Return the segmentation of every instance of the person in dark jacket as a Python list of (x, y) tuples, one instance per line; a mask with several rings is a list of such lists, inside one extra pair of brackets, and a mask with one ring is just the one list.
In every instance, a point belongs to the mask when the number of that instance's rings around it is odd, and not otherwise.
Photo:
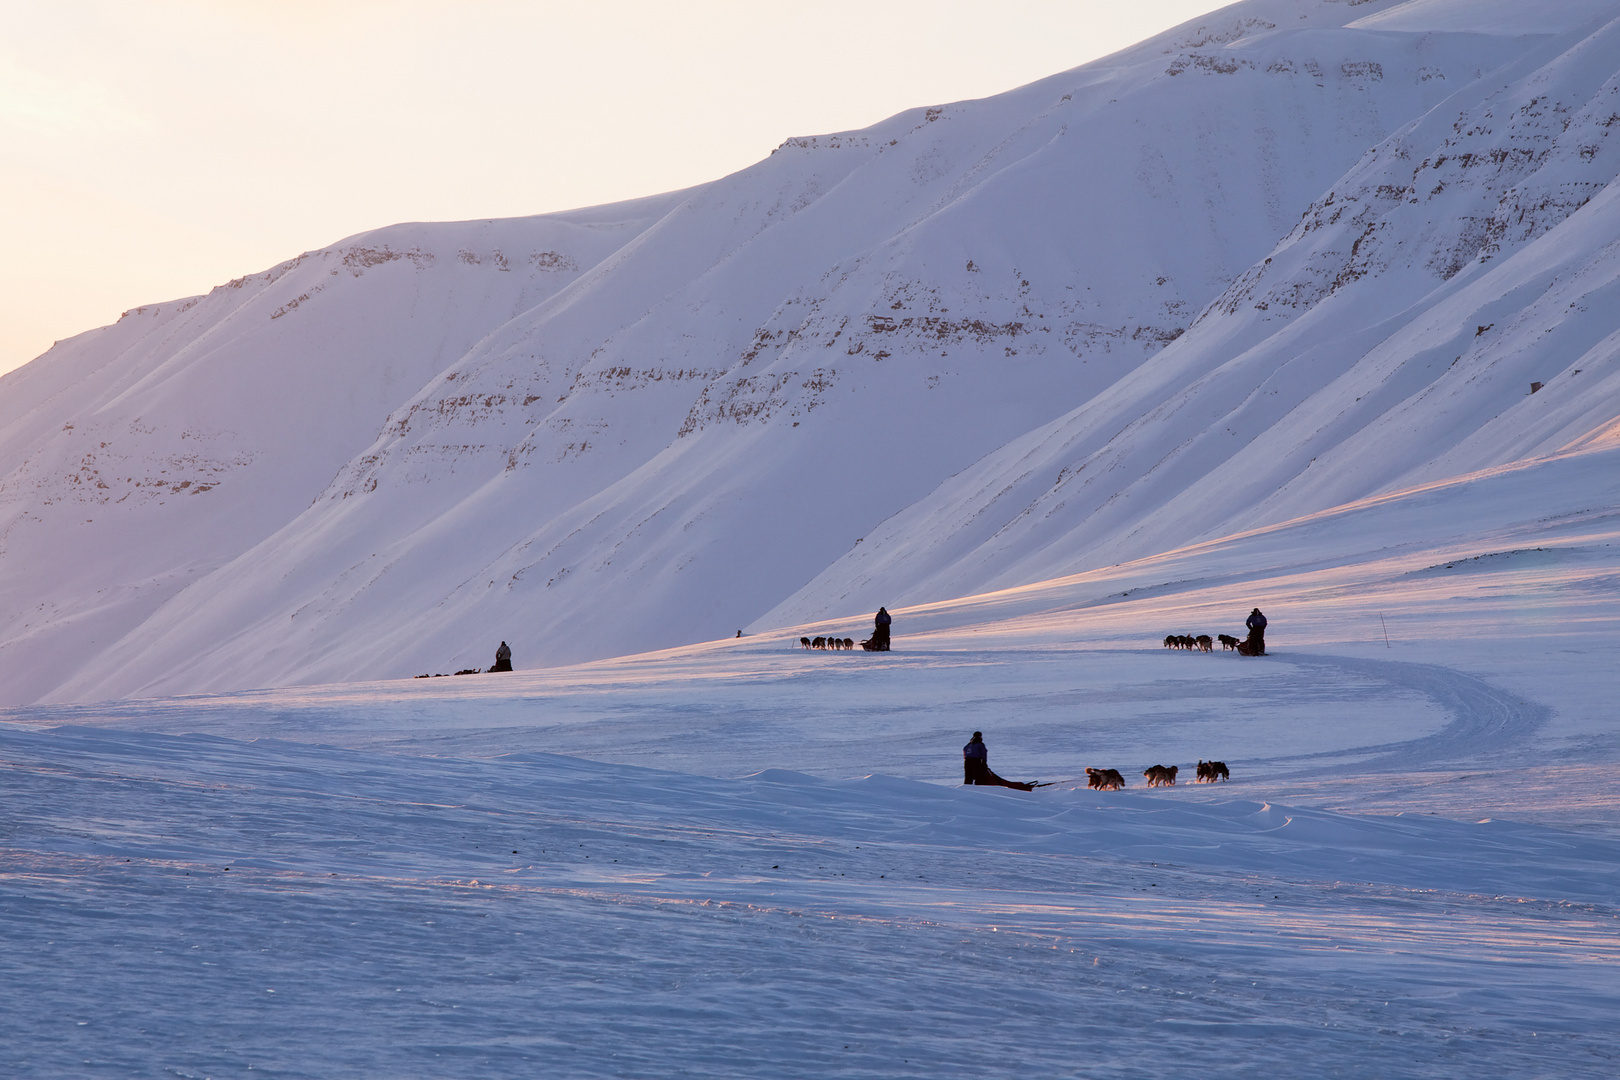
[(892, 620), (886, 609), (881, 606), (875, 617), (875, 628), (871, 640), (871, 651), (890, 651), (890, 628)]
[(511, 652), (507, 643), (503, 640), (498, 647), (494, 665), (488, 669), (490, 673), (499, 672), (509, 672), (513, 670), (511, 663)]
[(1254, 655), (1264, 655), (1265, 651), (1264, 635), (1268, 620), (1256, 606), (1246, 621), (1246, 625), (1249, 631), (1248, 642), (1252, 647)]
[(1034, 784), (1004, 780), (988, 768), (988, 750), (982, 739), (982, 732), (975, 731), (970, 740), (963, 748), (964, 772), (964, 785), (1002, 786), (1025, 791), (1033, 790)]

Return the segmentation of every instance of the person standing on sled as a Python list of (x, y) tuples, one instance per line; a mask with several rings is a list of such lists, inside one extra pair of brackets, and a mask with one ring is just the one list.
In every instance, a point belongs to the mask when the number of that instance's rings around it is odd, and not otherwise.
[(511, 652), (507, 643), (503, 640), (498, 647), (494, 665), (488, 669), (489, 673), (502, 672), (511, 672), (513, 669), (511, 665)]
[(989, 769), (987, 747), (982, 740), (982, 732), (975, 731), (970, 740), (963, 748), (964, 770), (964, 785), (1002, 786), (1025, 791), (1033, 790), (1034, 784), (1009, 781), (1000, 777)]
[(875, 627), (871, 638), (867, 645), (869, 651), (890, 651), (890, 627), (892, 620), (885, 608), (881, 607), (875, 617)]
[(1264, 634), (1267, 624), (1267, 619), (1256, 606), (1246, 621), (1246, 625), (1249, 630), (1248, 642), (1253, 648), (1253, 655), (1264, 655), (1265, 651)]

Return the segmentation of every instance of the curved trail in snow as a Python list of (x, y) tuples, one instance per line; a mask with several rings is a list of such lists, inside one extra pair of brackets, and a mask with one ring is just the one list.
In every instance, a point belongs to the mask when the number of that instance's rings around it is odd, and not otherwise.
[[(1399, 661), (1387, 661), (1329, 655), (1269, 654), (1269, 658), (1307, 668), (1330, 668), (1389, 684), (1428, 697), (1452, 716), (1450, 722), (1434, 734), (1412, 740), (1364, 746), (1348, 752), (1375, 755), (1357, 767), (1379, 771), (1400, 771), (1420, 765), (1461, 762), (1480, 755), (1499, 753), (1525, 744), (1552, 715), (1550, 707), (1524, 700), (1472, 676), (1440, 666)], [(1343, 758), (1347, 750), (1303, 755), (1293, 760)]]

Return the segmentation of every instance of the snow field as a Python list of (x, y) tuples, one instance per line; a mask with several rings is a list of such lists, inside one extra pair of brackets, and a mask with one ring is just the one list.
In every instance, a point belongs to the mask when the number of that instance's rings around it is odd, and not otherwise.
[[(896, 614), (896, 653), (806, 653), (794, 632), (747, 637), (570, 669), (9, 710), (0, 729), (7, 821), (0, 888), (0, 979), (18, 990), (0, 1050), (27, 1075), (113, 1074), (483, 1076), (970, 1076), (1029, 1070), (1107, 1076), (1151, 1056), (1159, 1068), (1224, 1076), (1610, 1076), (1619, 1046), (1610, 1022), (1620, 994), (1620, 833), (1612, 724), (1612, 559), (1586, 521), (1587, 553), (1460, 571), (1423, 550), (1391, 552), (1361, 568), (1370, 599), (1346, 597), (1344, 564), (1222, 584), (1222, 558), (1253, 564), (1271, 532), (1195, 554), (1207, 576), (1178, 575), (1178, 558)], [(1219, 630), (1256, 595), (1270, 599), (1272, 656), (1255, 659), (1163, 651), (1156, 631)], [(985, 730), (998, 772), (1060, 782), (1028, 794), (956, 787), (958, 748), (973, 728)], [(1548, 618), (1504, 623), (1552, 578), (1591, 610), (1579, 634)], [(1141, 767), (1224, 758), (1232, 783), (1143, 789)], [(1400, 652), (1368, 639), (1333, 640), (1363, 601), (1387, 608)], [(1077, 780), (1086, 764), (1119, 766), (1132, 790), (1097, 794)]]
[[(896, 653), (805, 652), (800, 634), (864, 629), (854, 617), (563, 669), (14, 709), (0, 715), (5, 834), (0, 842), (0, 979), (12, 992), (0, 1053), (22, 1075), (137, 1074), (334, 1076), (970, 1076), (1024, 1069), (1098, 1077), (1137, 1065), (1220, 1076), (1611, 1076), (1615, 1070), (1620, 822), (1615, 523), (1603, 454), (1586, 454), (1369, 503), (1048, 583), (896, 611)], [(1273, 617), (1264, 659), (1163, 650), (1164, 633), (1236, 631), (1253, 602)], [(1029, 794), (957, 787), (959, 745), (984, 729), (999, 773), (1058, 782)], [(1143, 789), (1142, 767), (1225, 759), (1231, 783)], [(1119, 767), (1131, 791), (1085, 791), (1085, 765)]]
[(1620, 999), (1613, 873), (1620, 844), (1527, 825), (1461, 823), (1425, 816), (1370, 820), (1248, 802), (1239, 783), (1201, 800), (1060, 788), (1021, 796), (880, 777), (834, 782), (782, 771), (729, 781), (533, 753), (496, 760), (428, 758), (263, 740), (10, 725), (1, 731), (10, 817), (0, 898), (8, 944), (0, 964), (12, 1003), (0, 1048), (22, 1075), (534, 1076), (1003, 1075), (1017, 1068), (1103, 1076), (1150, 1054), (1161, 1067), (1222, 1075), (1443, 1076), (1487, 1064), (1494, 1075), (1607, 1076), (1617, 1048), (1608, 1020)]

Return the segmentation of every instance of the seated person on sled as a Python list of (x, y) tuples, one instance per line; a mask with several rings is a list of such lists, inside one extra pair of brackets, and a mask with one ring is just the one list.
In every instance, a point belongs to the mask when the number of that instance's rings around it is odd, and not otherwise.
[(963, 749), (965, 785), (1001, 786), (1026, 791), (1033, 790), (1035, 784), (1010, 781), (1000, 777), (988, 768), (988, 749), (982, 740), (982, 733), (976, 731)]

